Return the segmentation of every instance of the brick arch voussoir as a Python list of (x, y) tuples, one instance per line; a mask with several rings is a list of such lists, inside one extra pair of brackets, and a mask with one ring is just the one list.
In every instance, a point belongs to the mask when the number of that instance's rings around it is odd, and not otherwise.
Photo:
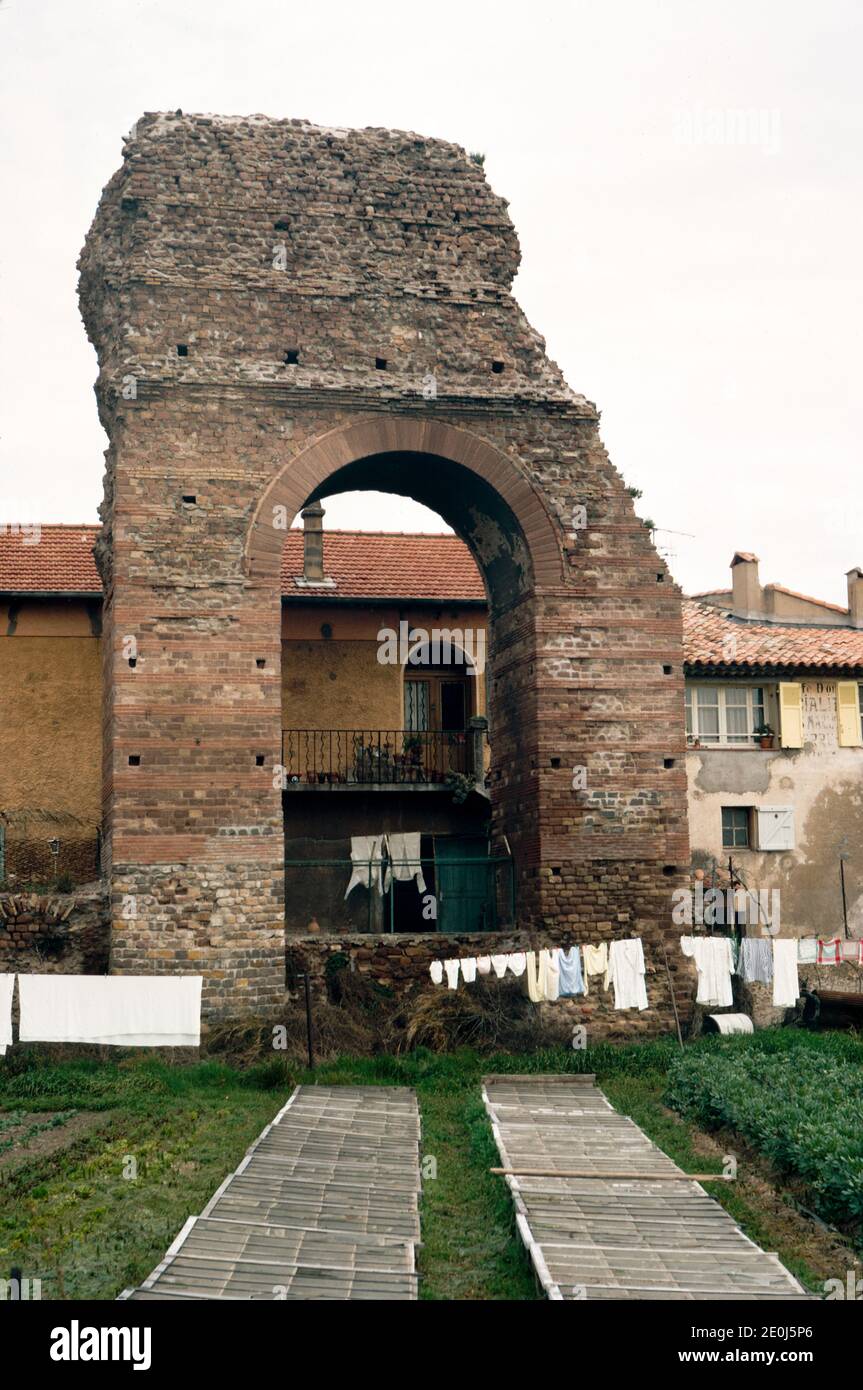
[(478, 475), (496, 491), (513, 512), (521, 527), (531, 555), (536, 588), (559, 586), (562, 581), (563, 557), (554, 522), (539, 492), (510, 458), (474, 433), (437, 421), (383, 418), (338, 427), (318, 438), (282, 467), (264, 491), (247, 533), (244, 558), (245, 574), (254, 582), (278, 584), (285, 531), (272, 525), (276, 508), (282, 508), (289, 522), (298, 512), (309, 495), (339, 469), (370, 455), (395, 451), (434, 454), (456, 462)]

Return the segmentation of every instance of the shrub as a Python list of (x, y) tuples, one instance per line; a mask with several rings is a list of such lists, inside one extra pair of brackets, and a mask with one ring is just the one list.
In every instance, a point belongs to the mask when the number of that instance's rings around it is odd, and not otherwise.
[(863, 1071), (857, 1062), (798, 1046), (791, 1055), (782, 1047), (724, 1046), (707, 1052), (686, 1051), (677, 1058), (670, 1069), (666, 1098), (671, 1106), (706, 1129), (730, 1128), (754, 1145), (781, 1174), (796, 1177), (806, 1186), (814, 1209), (827, 1220), (854, 1225), (863, 1220)]

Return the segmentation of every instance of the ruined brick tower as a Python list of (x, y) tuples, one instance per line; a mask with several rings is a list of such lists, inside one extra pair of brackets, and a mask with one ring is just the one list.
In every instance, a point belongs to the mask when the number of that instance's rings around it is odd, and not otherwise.
[(182, 115), (142, 117), (125, 145), (123, 165), (107, 185), (81, 257), (81, 309), (99, 360), (98, 402), (110, 442), (98, 554), (105, 587), (105, 867), (112, 887), (112, 969), (204, 972), (206, 1013), (212, 1018), (275, 1006), (284, 989), (283, 846), (280, 793), (273, 779), (281, 731), (280, 558), (286, 528), (307, 502), (349, 488), (376, 488), (411, 496), (439, 512), (470, 545), (486, 581), (491, 609), (492, 793), (495, 835), (511, 847), (518, 870), (520, 923), (538, 932), (570, 927), (578, 935), (643, 935), (647, 954), (667, 922), (676, 869), (688, 859), (684, 777), (680, 598), (599, 439), (596, 409), (569, 389), (510, 294), (520, 250), (505, 206), (461, 147), (401, 132), (321, 129), (300, 121)]

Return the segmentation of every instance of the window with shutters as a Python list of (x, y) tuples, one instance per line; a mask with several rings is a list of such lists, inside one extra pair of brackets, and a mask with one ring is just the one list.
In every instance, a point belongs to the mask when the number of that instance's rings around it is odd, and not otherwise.
[(686, 684), (686, 730), (689, 742), (693, 743), (697, 740), (701, 745), (753, 745), (762, 730), (769, 721), (767, 715), (770, 693), (764, 686), (739, 684)]

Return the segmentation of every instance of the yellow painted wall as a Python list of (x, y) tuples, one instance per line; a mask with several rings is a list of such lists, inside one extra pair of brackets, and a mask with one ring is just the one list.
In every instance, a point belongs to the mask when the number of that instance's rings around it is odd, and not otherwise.
[(94, 635), (84, 602), (55, 603), (27, 600), (0, 603), (0, 806), (6, 826), (7, 861), (10, 869), (18, 868), (20, 878), (47, 876), (55, 866), (46, 841), (54, 835), (61, 840), (61, 852), (55, 868), (78, 877), (94, 877), (95, 832), (100, 821), (101, 743), (101, 673), (99, 636)]
[[(378, 662), (379, 632), (383, 627), (398, 631), (400, 621), (406, 620), (414, 630), (486, 628), (485, 615), (478, 609), (402, 610), (379, 608), (345, 608), (309, 605), (283, 608), (282, 653), (283, 728), (402, 729), (404, 725), (402, 667)], [(474, 700), (474, 713), (485, 713), (485, 678), (479, 675)]]

